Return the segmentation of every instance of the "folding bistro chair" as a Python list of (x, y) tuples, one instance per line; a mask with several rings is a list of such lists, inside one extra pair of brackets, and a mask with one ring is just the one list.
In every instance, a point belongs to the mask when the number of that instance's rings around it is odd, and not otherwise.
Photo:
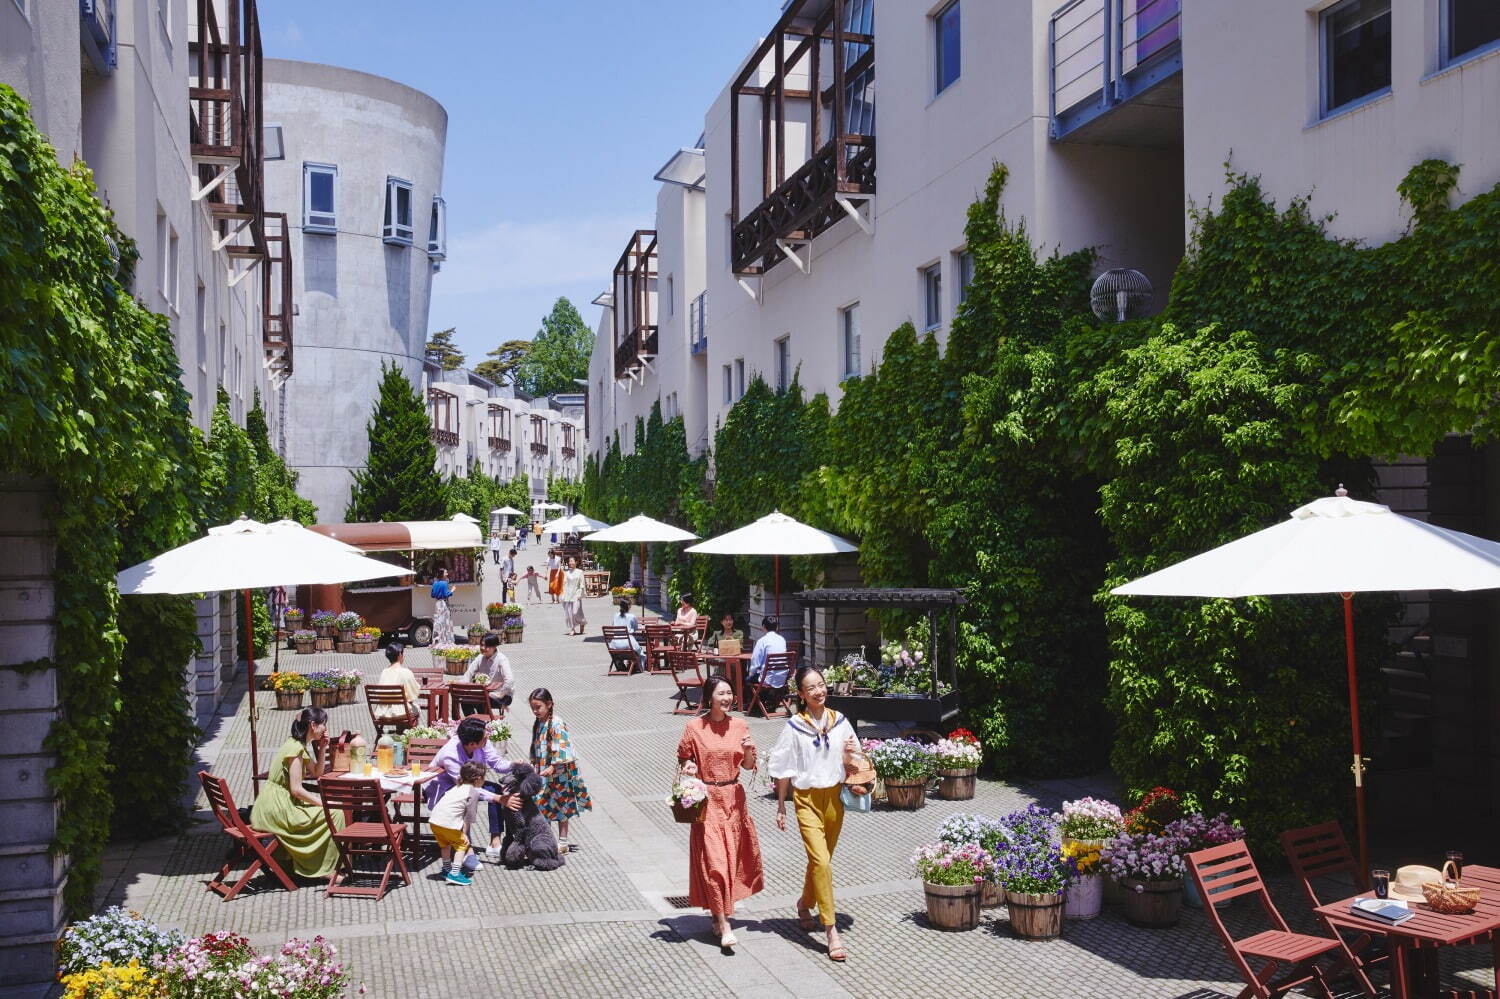
[(797, 660), (794, 653), (768, 653), (764, 668), (751, 688), (746, 709), (746, 714), (753, 714), (758, 708), (764, 717), (770, 718), (773, 710), (778, 707), (787, 717), (791, 717), (790, 679), (795, 670)]
[(667, 653), (680, 649), (676, 639), (676, 634), (670, 624), (666, 623), (644, 625), (647, 672), (653, 674), (671, 672), (666, 660)]
[[(436, 755), (447, 742), (443, 739), (409, 738), (406, 747), (406, 759), (408, 766), (412, 763), (418, 763), (424, 770), (430, 767)], [(419, 814), (415, 794), (422, 794), (422, 788), (404, 790), (397, 793), (391, 798), (393, 821), (400, 825), (414, 824)], [(412, 849), (416, 848), (418, 844), (412, 844)]]
[(486, 685), (473, 683), (449, 683), (450, 710), (453, 717), (459, 719), (472, 715), (488, 720), (494, 717), (489, 699), (488, 689)]
[[(323, 778), (318, 783), (325, 814), (339, 857), (324, 897), (348, 896), (384, 898), (392, 874), (399, 871), (404, 884), (411, 884), (403, 853), (404, 827), (392, 822), (378, 779), (337, 779)], [(363, 856), (385, 857), (378, 887), (349, 885), (356, 873), (355, 858)], [(377, 820), (364, 819), (349, 822), (341, 829), (334, 824), (333, 813), (336, 809), (353, 816), (378, 816)]]
[[(289, 891), (296, 892), (297, 886), (273, 856), (280, 843), (275, 834), (255, 829), (247, 823), (235, 806), (227, 781), (206, 771), (199, 771), (199, 777), (213, 813), (231, 840), (230, 850), (218, 874), (205, 884), (207, 888), (220, 894), (225, 902), (231, 900), (263, 869), (271, 874)], [(231, 870), (242, 863), (248, 864), (245, 871), (232, 885), (225, 882)]]
[[(679, 692), (677, 705), (674, 709), (673, 714), (694, 714), (706, 707), (701, 702), (701, 695), (704, 678), (700, 669), (696, 652), (675, 650), (667, 653), (666, 659)], [(690, 695), (696, 689), (700, 703), (693, 707)]]
[(684, 633), (682, 648), (690, 650), (701, 650), (706, 637), (709, 624), (709, 620), (706, 615), (700, 614), (696, 624), (691, 631)]
[[(1185, 857), (1188, 870), (1204, 901), (1204, 910), (1219, 935), (1229, 957), (1247, 985), (1237, 999), (1278, 999), (1294, 988), (1311, 982), (1323, 999), (1335, 999), (1328, 984), (1347, 969), (1352, 972), (1367, 996), (1376, 994), (1367, 976), (1358, 966), (1340, 937), (1329, 938), (1292, 932), (1273, 903), (1243, 840), (1193, 852)], [(1227, 929), (1215, 904), (1242, 895), (1255, 895), (1274, 928), (1237, 941)], [(1323, 969), (1318, 962), (1329, 957), (1332, 966)], [(1259, 970), (1252, 969), (1251, 961), (1261, 965)]]
[[(603, 626), (602, 630), (606, 647), (610, 657), (610, 666), (606, 675), (629, 675), (641, 668), (638, 651), (629, 644), (630, 630), (624, 626)], [(614, 647), (616, 642), (626, 642), (625, 648)]]
[[(364, 688), (368, 708), (377, 738), (388, 729), (398, 734), (415, 724), (411, 719), (412, 706), (407, 702), (405, 688), (400, 685), (372, 685), (366, 684)], [(381, 717), (377, 712), (377, 707), (399, 705), (404, 713), (402, 717), (396, 718)]]
[[(1368, 882), (1356, 862), (1341, 828), (1334, 820), (1317, 825), (1285, 831), (1278, 837), (1295, 877), (1312, 908), (1322, 905), (1311, 879), (1348, 876), (1348, 886), (1356, 892), (1369, 891)], [(1373, 923), (1370, 929), (1346, 941), (1355, 960), (1362, 969), (1387, 961), (1388, 954), (1383, 943), (1386, 934)], [(1337, 927), (1329, 927), (1336, 933)]]

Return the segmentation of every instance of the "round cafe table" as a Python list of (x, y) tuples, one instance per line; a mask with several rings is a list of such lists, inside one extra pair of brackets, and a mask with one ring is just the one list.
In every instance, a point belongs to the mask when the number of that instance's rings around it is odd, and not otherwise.
[(697, 654), (698, 660), (706, 666), (710, 663), (718, 663), (733, 687), (735, 699), (734, 710), (744, 712), (744, 690), (745, 672), (753, 653), (747, 651), (732, 655), (722, 655), (716, 652), (701, 651)]

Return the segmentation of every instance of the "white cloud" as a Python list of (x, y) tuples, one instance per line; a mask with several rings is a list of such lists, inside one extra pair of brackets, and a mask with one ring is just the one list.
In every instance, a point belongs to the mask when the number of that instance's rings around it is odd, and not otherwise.
[(480, 231), (450, 237), (447, 259), (433, 289), (444, 296), (488, 294), (496, 296), (576, 284), (597, 285), (596, 293), (608, 287), (613, 267), (633, 231), (639, 226), (651, 224), (649, 218), (614, 216), (550, 220), (538, 222), (502, 221)]
[(289, 21), (282, 30), (281, 35), (281, 41), (288, 46), (300, 46), (303, 41), (303, 34), (298, 24), (293, 21)]

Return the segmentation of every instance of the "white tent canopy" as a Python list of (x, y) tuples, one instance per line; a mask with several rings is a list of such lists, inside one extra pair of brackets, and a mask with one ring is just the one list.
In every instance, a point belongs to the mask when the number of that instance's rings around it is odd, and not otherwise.
[(643, 515), (637, 515), (619, 524), (601, 529), (591, 535), (589, 540), (596, 542), (640, 543), (664, 543), (696, 540), (697, 536), (687, 531)]
[(685, 551), (696, 554), (789, 556), (834, 554), (857, 551), (857, 546), (841, 537), (821, 531), (776, 511), (746, 526), (689, 547)]

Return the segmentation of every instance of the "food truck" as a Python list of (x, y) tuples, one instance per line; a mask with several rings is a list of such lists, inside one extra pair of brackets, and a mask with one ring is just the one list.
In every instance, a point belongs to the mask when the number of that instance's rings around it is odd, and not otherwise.
[(435, 602), (429, 593), (437, 569), (445, 567), (454, 592), (448, 603), (455, 632), (462, 635), (471, 624), (485, 622), (485, 605), (502, 599), (498, 572), (484, 573), (482, 532), (472, 519), (460, 514), (450, 520), (430, 521), (319, 524), (310, 529), (357, 548), (375, 558), (393, 562), (392, 577), (351, 583), (299, 587), (298, 604), (309, 610), (353, 611), (361, 615), (369, 626), (379, 627), (386, 636), (401, 636), (409, 644), (424, 648), (432, 643)]

